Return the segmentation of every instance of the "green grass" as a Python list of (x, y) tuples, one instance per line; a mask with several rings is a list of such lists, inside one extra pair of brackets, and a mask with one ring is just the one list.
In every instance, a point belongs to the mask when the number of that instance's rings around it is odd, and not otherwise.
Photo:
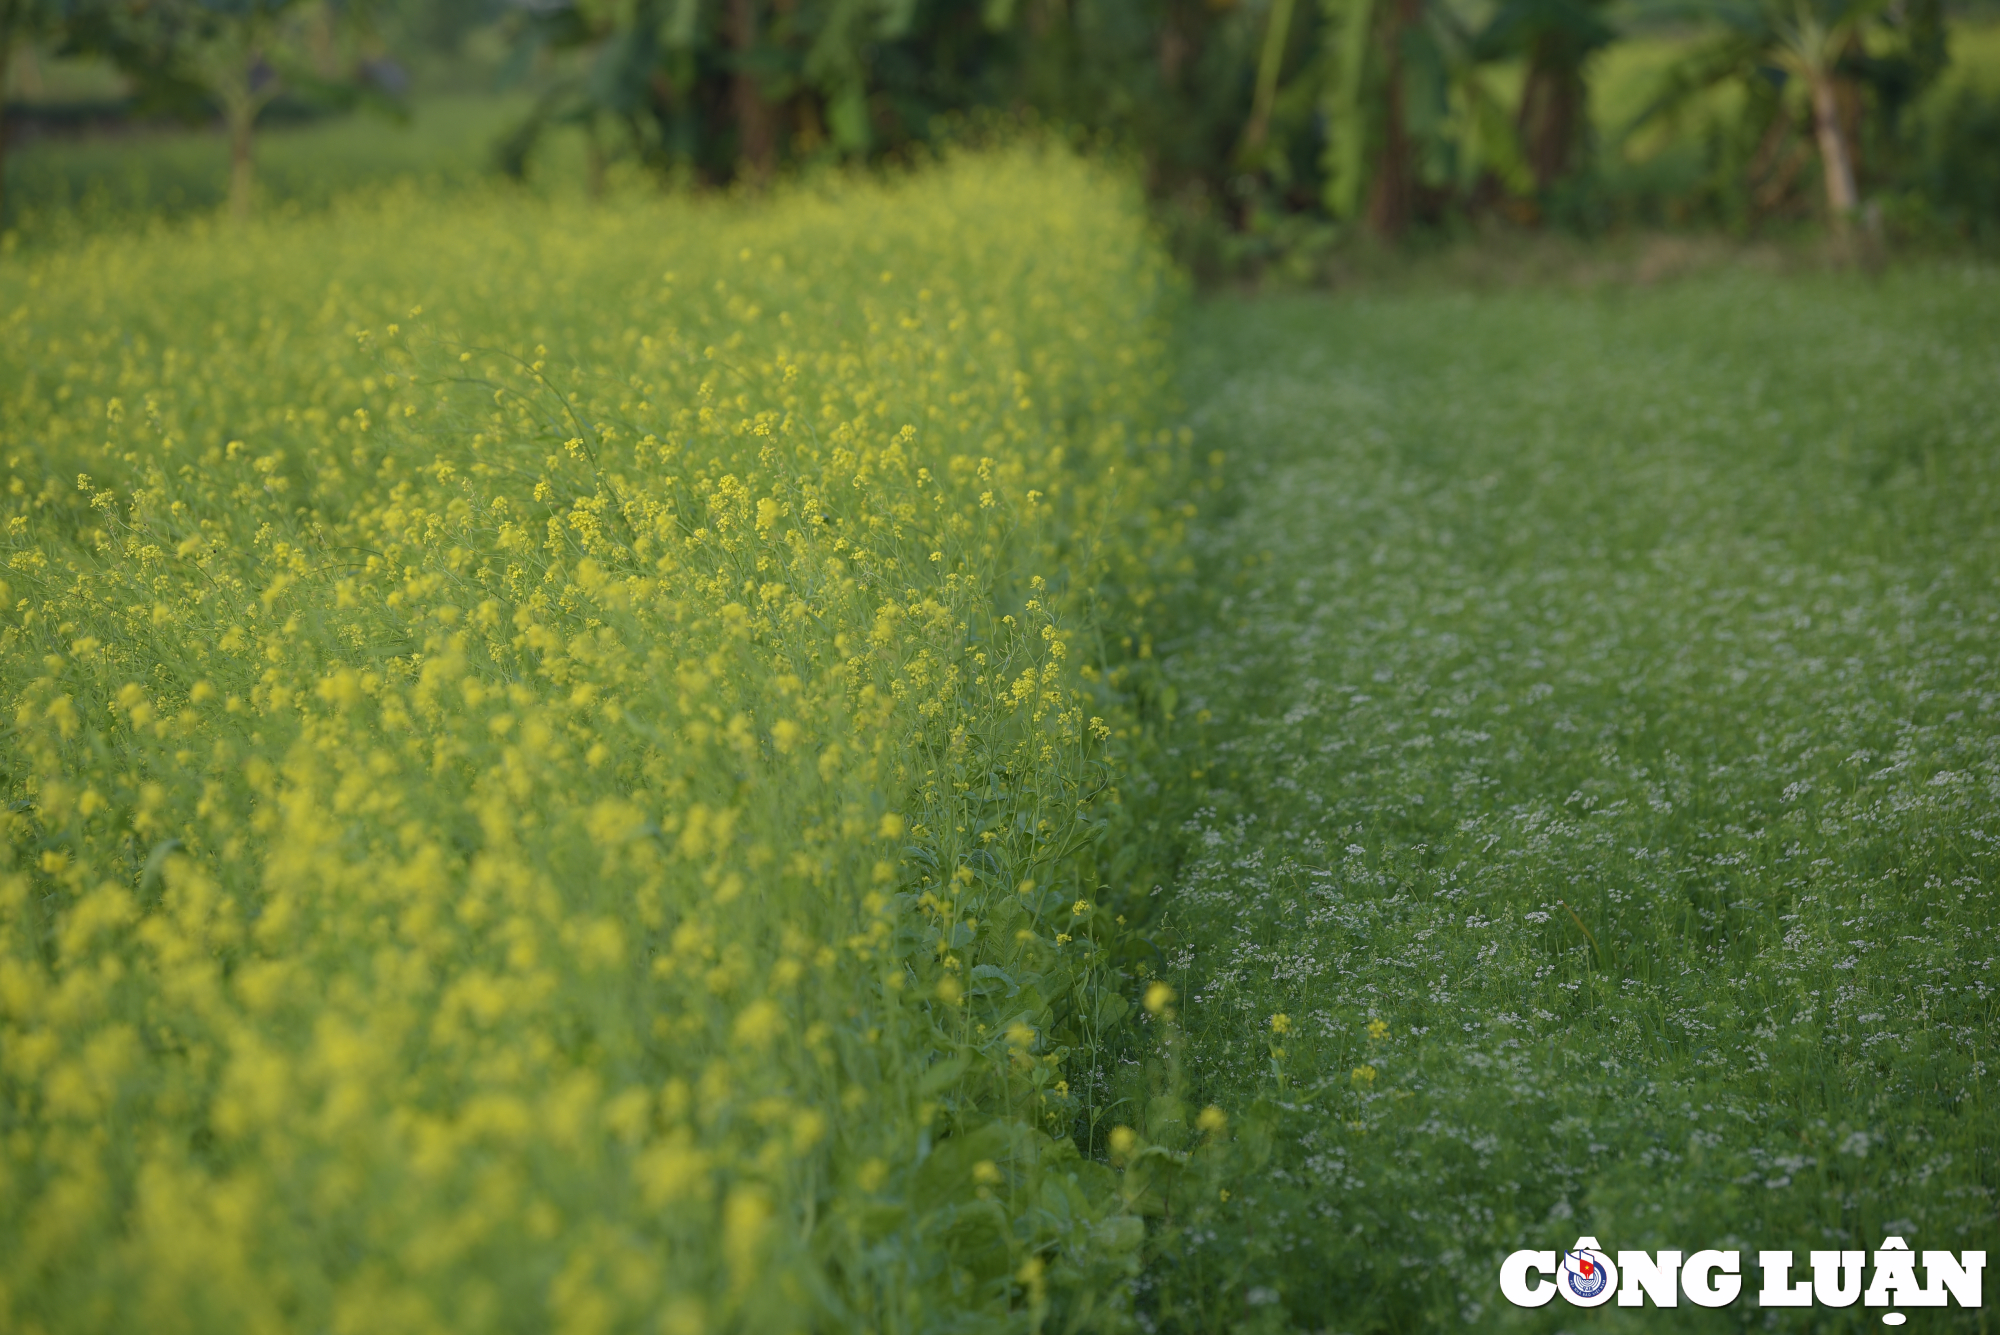
[[(1595, 1234), (1607, 1248), (1875, 1248), (1892, 1231), (1920, 1249), (1988, 1246), (2000, 1176), (1991, 1053), (2000, 983), (2000, 493), (2000, 274), (1939, 268), (1888, 278), (1715, 275), (1658, 290), (1212, 302), (1189, 330), (1187, 378), (1202, 450), (1225, 450), (1228, 507), (1196, 536), (1194, 607), (1162, 667), (1178, 731), (1165, 768), (1184, 784), (1186, 860), (1156, 927), (1180, 1019), (1110, 1073), (1155, 1156), (1156, 1257), (1142, 1281), (1142, 1310), (1162, 1330), (1558, 1327), (1570, 1312), (1513, 1310), (1496, 1290), (1501, 1256)], [(1595, 1329), (1737, 1329), (1759, 1319), (1753, 1272), (1737, 1305), (1715, 1313), (1598, 1311)], [(1177, 1161), (1189, 1109), (1212, 1102), (1231, 1112), (1237, 1136)], [(1875, 1312), (1801, 1312), (1787, 1329), (1875, 1328)], [(1972, 1328), (1957, 1310), (1924, 1316), (1932, 1327)]]

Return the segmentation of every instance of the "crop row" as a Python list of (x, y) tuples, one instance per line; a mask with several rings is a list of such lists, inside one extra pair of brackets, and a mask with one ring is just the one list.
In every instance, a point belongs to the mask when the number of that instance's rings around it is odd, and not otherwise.
[(0, 672), (9, 720), (0, 873), (0, 1326), (17, 1330), (935, 1328), (1102, 1322), (1141, 1233), (1106, 1168), (1079, 1152), (1104, 1122), (1076, 1061), (1123, 1012), (1118, 927), (1135, 870), (1105, 854), (1120, 823), (1121, 662), (1148, 651), (1137, 615), (1182, 520), (1165, 504), (1184, 443), (1158, 424), (1171, 279), (1122, 188), (1063, 154), (1029, 151), (953, 162), (902, 182), (789, 193), (757, 205), (639, 200), (566, 211), (496, 195), (434, 208), (413, 192), (348, 203), (322, 218), (99, 241), (0, 273), (0, 416), (7, 525)]

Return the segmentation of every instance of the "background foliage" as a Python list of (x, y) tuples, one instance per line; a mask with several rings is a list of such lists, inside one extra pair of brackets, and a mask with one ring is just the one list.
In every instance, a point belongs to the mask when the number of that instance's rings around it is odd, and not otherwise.
[[(1990, 14), (1946, 11), (1941, 0), (1671, 3), (1653, 0), (956, 0), (381, 0), (234, 6), (215, 0), (13, 0), (11, 97), (30, 132), (144, 111), (212, 112), (232, 125), (231, 203), (243, 212), (255, 195), (249, 125), (373, 108), (428, 119), (433, 97), (484, 89), (487, 125), (469, 150), (446, 131), (423, 161), (448, 176), (497, 168), (525, 178), (554, 151), (571, 183), (596, 194), (621, 173), (691, 186), (768, 182), (776, 172), (899, 159), (999, 119), (1050, 122), (1134, 159), (1182, 258), (1212, 277), (1331, 247), (1482, 227), (1550, 224), (1581, 231), (1694, 224), (1767, 230), (1815, 220), (1891, 240), (1991, 236), (2000, 66)], [(94, 186), (46, 162), (17, 181), (16, 227), (79, 202)], [(83, 76), (110, 60), (129, 98)], [(189, 201), (216, 188), (183, 178), (175, 183)], [(385, 173), (411, 153), (383, 147)]]

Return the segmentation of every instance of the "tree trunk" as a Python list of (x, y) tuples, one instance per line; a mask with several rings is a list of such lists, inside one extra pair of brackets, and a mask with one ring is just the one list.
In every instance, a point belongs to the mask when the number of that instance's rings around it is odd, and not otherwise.
[(1387, 12), (1383, 42), (1385, 59), (1383, 132), (1376, 167), (1371, 180), (1367, 214), (1371, 229), (1385, 241), (1400, 240), (1411, 222), (1414, 187), (1414, 174), (1404, 108), (1405, 86), (1402, 51), (1404, 33), (1420, 20), (1422, 0), (1395, 0)]
[(229, 211), (238, 221), (247, 219), (251, 215), (254, 199), (254, 174), (253, 137), (257, 108), (255, 102), (246, 101), (226, 103), (225, 116), (230, 143), (231, 163), (229, 194)]
[(737, 61), (731, 89), (732, 105), (738, 136), (738, 177), (759, 186), (769, 180), (775, 168), (775, 137), (772, 114), (749, 64), (757, 44), (757, 0), (729, 0), (728, 16), (729, 36)]
[(1581, 71), (1545, 38), (1537, 42), (1532, 51), (1517, 118), (1517, 126), (1538, 193), (1546, 191), (1573, 170), (1580, 132), (1584, 87)]
[(1864, 130), (1864, 114), (1863, 91), (1855, 79), (1843, 73), (1843, 67), (1849, 70), (1866, 66), (1867, 54), (1858, 33), (1850, 33), (1832, 73), (1842, 135), (1848, 147), (1857, 203), (1862, 186), (1869, 179), (1870, 167)]
[(1858, 198), (1849, 148), (1841, 126), (1839, 100), (1833, 78), (1829, 73), (1814, 77), (1811, 89), (1816, 134), (1822, 165), (1828, 204), (1835, 233), (1844, 236), (1858, 203)]

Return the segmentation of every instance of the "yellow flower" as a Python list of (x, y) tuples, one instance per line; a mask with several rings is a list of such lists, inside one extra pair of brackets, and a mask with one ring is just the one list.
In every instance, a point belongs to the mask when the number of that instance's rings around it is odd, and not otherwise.
[(1272, 1032), (1277, 1035), (1283, 1035), (1289, 1033), (1292, 1028), (1292, 1021), (1288, 1014), (1282, 1013), (1274, 1013), (1269, 1020), (1269, 1026)]
[[(1112, 634), (1092, 600), (1058, 592), (1098, 578), (1142, 586), (1183, 461), (1156, 430), (1171, 274), (1122, 183), (1054, 149), (955, 159), (889, 183), (772, 190), (754, 201), (542, 201), (390, 191), (242, 229), (135, 230), (0, 263), (1, 361), (28, 371), (4, 409), (17, 491), (0, 490), (9, 547), (0, 673), (26, 805), (9, 813), (20, 854), (0, 881), (0, 1044), (19, 1092), (8, 1141), (20, 1216), (47, 1225), (49, 1246), (0, 1256), (0, 1294), (45, 1293), (49, 1328), (91, 1325), (79, 1266), (114, 1249), (133, 1293), (167, 1311), (205, 1305), (253, 1324), (389, 1326), (483, 1291), (497, 1238), (533, 1262), (558, 1327), (695, 1331), (764, 1324), (801, 1292), (863, 1309), (881, 1275), (850, 1239), (800, 1246), (826, 1180), (909, 1209), (921, 1139), (945, 1107), (969, 1135), (1003, 1114), (978, 1092), (991, 1070), (930, 1062), (985, 1019), (1059, 1131), (1071, 1095), (1059, 1053), (1032, 1021), (965, 1015), (966, 981), (1040, 952), (1046, 905), (1003, 869), (1042, 865), (1119, 800), (1101, 789), (1100, 666), (1076, 662)], [(1011, 1237), (1033, 1234), (996, 1153), (924, 1209), (986, 1199)], [(295, 1200), (348, 1242), (352, 1263), (320, 1275)], [(203, 1035), (211, 1089), (196, 1088), (155, 1033)], [(1111, 984), (1093, 973), (1043, 1000), (1092, 1015)], [(942, 1084), (911, 1103), (869, 1071), (935, 1070)], [(76, 1126), (127, 1122), (130, 1154), (98, 1155)], [(909, 1293), (929, 1311), (965, 1302), (942, 1273)], [(1040, 1305), (1070, 1270), (1016, 1261)], [(229, 1173), (172, 1150), (212, 1131)], [(1020, 1292), (987, 1291), (977, 1320), (1011, 1321)], [(62, 906), (44, 943), (22, 936), (35, 904)], [(1030, 575), (1088, 547), (1057, 581)]]
[(759, 1185), (749, 1184), (734, 1189), (725, 1202), (722, 1233), (722, 1247), (729, 1269), (732, 1290), (740, 1293), (747, 1289), (760, 1272), (765, 1239), (768, 1232), (772, 1213), (772, 1204), (769, 1191)]
[(779, 1007), (768, 998), (753, 1003), (737, 1016), (732, 1027), (732, 1035), (737, 1043), (755, 1049), (767, 1048), (786, 1027), (784, 1016)]

